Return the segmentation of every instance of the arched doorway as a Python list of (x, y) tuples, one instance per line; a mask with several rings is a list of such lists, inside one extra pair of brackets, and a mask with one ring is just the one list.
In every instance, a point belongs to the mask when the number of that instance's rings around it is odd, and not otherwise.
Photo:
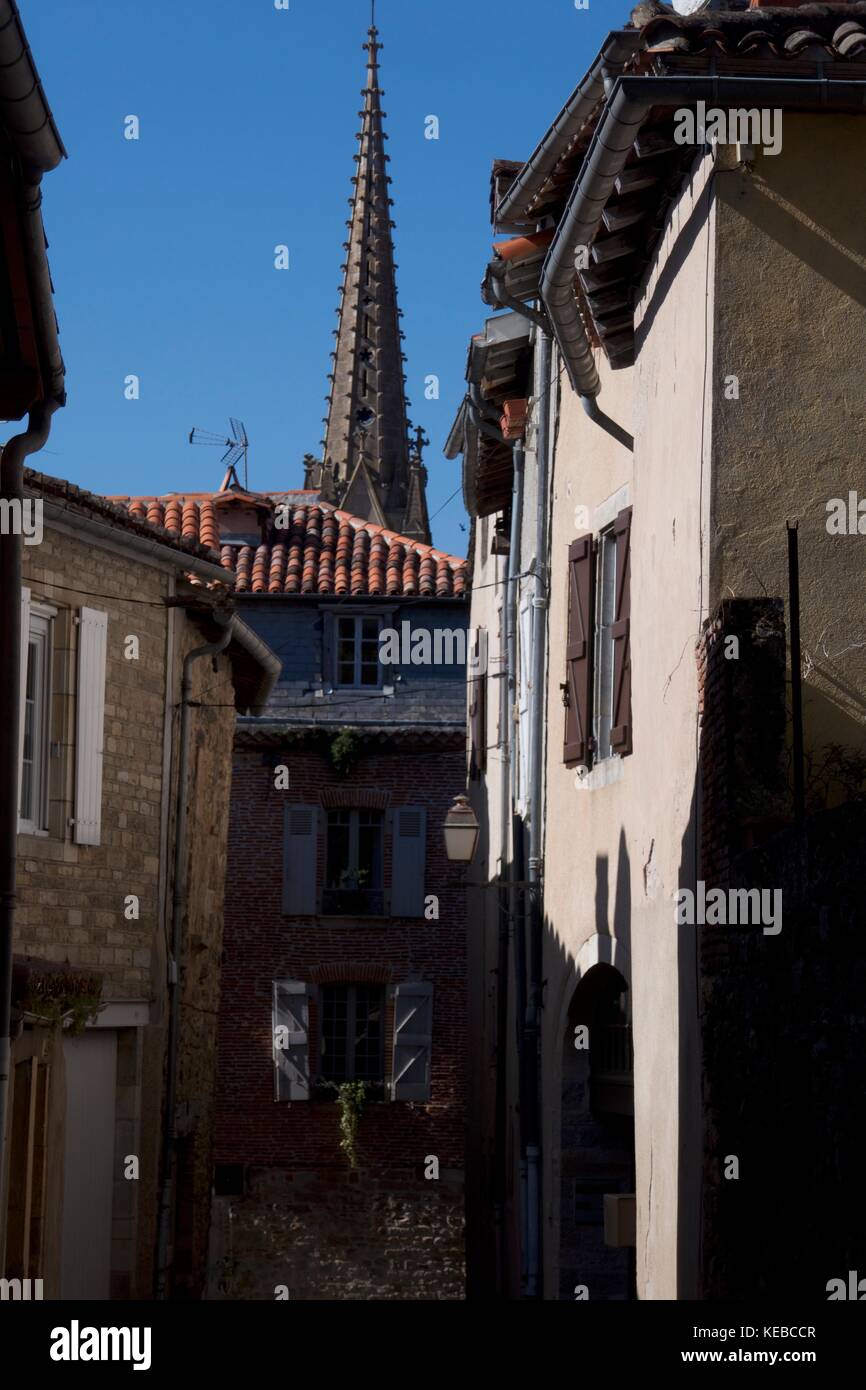
[[(577, 1287), (585, 1286), (589, 1300), (622, 1300), (635, 1298), (635, 1253), (633, 1247), (605, 1243), (605, 1197), (635, 1192), (634, 1145), (633, 1062), (629, 999), (626, 981), (612, 965), (595, 964), (578, 983), (569, 1011), (563, 1046), (561, 1121), (559, 1298), (574, 1301)], [(610, 1211), (608, 1237), (614, 1235)], [(620, 1228), (618, 1239), (630, 1238)]]

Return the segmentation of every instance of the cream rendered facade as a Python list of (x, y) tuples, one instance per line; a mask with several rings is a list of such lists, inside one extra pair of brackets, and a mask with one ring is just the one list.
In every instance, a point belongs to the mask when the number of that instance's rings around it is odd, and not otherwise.
[[(726, 596), (788, 596), (786, 519), (799, 521), (806, 755), (819, 767), (829, 744), (866, 748), (866, 626), (863, 619), (864, 537), (828, 533), (827, 503), (863, 485), (863, 358), (866, 347), (866, 195), (845, 173), (862, 162), (862, 117), (785, 113), (782, 153), (738, 165), (734, 147), (718, 147), (698, 158), (671, 209), (636, 304), (636, 365), (614, 373), (598, 350), (602, 410), (635, 438), (633, 453), (587, 417), (554, 349), (552, 381), (561, 380), (549, 478), (549, 578), (543, 803), (543, 1002), (540, 1065), (543, 1182), (541, 1225), (543, 1298), (563, 1298), (560, 1276), (562, 1075), (572, 1001), (579, 982), (599, 962), (615, 967), (626, 984), (634, 1046), (635, 1286), (640, 1300), (700, 1297), (704, 1152), (696, 931), (675, 926), (673, 895), (700, 877), (700, 712), (696, 648), (703, 628)], [(633, 753), (606, 760), (584, 778), (563, 763), (563, 740), (568, 548), (587, 521), (595, 533), (631, 505), (631, 644)], [(484, 942), (473, 926), (478, 1113), (492, 1114), (493, 973), (499, 910), (492, 886), (484, 892)], [(490, 675), (494, 678), (505, 560), (489, 555), (490, 521), (477, 520), (472, 624), (491, 629)], [(484, 806), (482, 847), (471, 878), (493, 885), (504, 852), (499, 827), (502, 760), (494, 747), (474, 802)], [(514, 1131), (513, 1000), (508, 1029), (509, 1162), (512, 1209), (519, 1205), (519, 1147)], [(535, 515), (525, 506), (519, 573), (534, 566)], [(498, 744), (490, 714), (487, 748)]]

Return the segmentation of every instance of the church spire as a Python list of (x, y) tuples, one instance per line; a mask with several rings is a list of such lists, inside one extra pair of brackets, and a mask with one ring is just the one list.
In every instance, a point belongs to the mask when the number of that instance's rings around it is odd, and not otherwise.
[(374, 19), (366, 42), (367, 68), (355, 177), (344, 271), (330, 391), (323, 467), (319, 470), (323, 494), (354, 514), (430, 543), (425, 494), (426, 473), (418, 448), (410, 449), (397, 295), (388, 176), (378, 58), (381, 47)]

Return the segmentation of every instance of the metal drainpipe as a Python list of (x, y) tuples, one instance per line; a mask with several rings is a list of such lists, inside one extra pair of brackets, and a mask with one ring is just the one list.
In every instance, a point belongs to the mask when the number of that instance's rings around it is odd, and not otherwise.
[[(513, 478), (506, 603), (506, 661), (507, 677), (505, 734), (508, 748), (507, 762), (502, 774), (506, 782), (503, 799), (506, 822), (506, 835), (503, 848), (506, 856), (507, 919), (509, 934), (514, 944), (515, 1002), (518, 1037), (519, 1091), (522, 1116), (523, 1070), (522, 1034), (523, 1030), (523, 1001), (525, 997), (525, 953), (520, 948), (522, 937), (514, 932), (519, 891), (516, 884), (522, 873), (518, 873), (516, 859), (522, 857), (515, 833), (515, 821), (511, 811), (514, 795), (516, 764), (514, 744), (514, 708), (517, 681), (516, 642), (520, 548), (523, 508), (525, 453), (522, 439), (513, 443)], [(520, 1178), (521, 1209), (520, 1224), (524, 1237), (526, 1230), (525, 1190), (525, 1165), (521, 1143)], [(506, 981), (504, 1008), (508, 1008), (508, 986)], [(501, 1066), (507, 1064), (503, 1056)]]
[(525, 896), (529, 945), (529, 975), (524, 1042), (526, 1053), (526, 1131), (528, 1244), (527, 1297), (536, 1298), (541, 1296), (541, 1267), (542, 1141), (540, 1107), (540, 1035), (543, 934), (543, 862), (542, 817), (545, 688), (548, 591), (547, 517), (549, 462), (549, 433), (551, 374), (551, 338), (544, 332), (539, 333), (536, 390), (539, 407), (536, 441), (537, 472), (536, 533), (533, 605), (534, 611), (532, 667), (533, 692), (530, 708), (530, 782), (528, 794), (529, 844), (528, 880), (529, 890)]
[(174, 1172), (175, 1108), (177, 1085), (177, 1064), (179, 1033), (179, 972), (184, 941), (183, 934), (187, 895), (187, 867), (186, 844), (187, 818), (187, 787), (189, 771), (189, 739), (193, 664), (206, 656), (216, 657), (227, 648), (232, 638), (235, 616), (214, 614), (214, 621), (226, 624), (226, 630), (218, 641), (195, 648), (186, 655), (183, 666), (175, 838), (171, 955), (168, 962), (169, 1020), (166, 1091), (163, 1121), (162, 1176), (156, 1257), (157, 1299), (167, 1299), (168, 1277), (174, 1257), (169, 1238)]
[[(0, 666), (7, 684), (4, 719), (0, 722), (0, 1258), (5, 1259), (6, 1204), (4, 1199), (5, 1137), (11, 1057), (11, 986), (16, 894), (19, 775), (19, 725), (23, 715), (20, 698), (21, 680), (21, 602), (23, 539), (21, 534), (4, 536), (0, 545)], [(24, 459), (42, 449), (50, 435), (51, 417), (61, 402), (43, 399), (30, 410), (27, 430), (11, 438), (4, 447), (0, 464), (0, 495), (4, 501), (23, 503)]]

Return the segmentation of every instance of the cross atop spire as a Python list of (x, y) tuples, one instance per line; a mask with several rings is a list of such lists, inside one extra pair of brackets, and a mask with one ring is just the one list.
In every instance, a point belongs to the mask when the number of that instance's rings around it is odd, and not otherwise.
[(409, 428), (397, 294), (387, 164), (378, 57), (383, 45), (378, 41), (374, 2), (366, 44), (367, 64), (353, 194), (339, 311), (321, 479), (322, 494), (357, 515), (428, 543), (430, 538), (420, 459), (410, 458)]

